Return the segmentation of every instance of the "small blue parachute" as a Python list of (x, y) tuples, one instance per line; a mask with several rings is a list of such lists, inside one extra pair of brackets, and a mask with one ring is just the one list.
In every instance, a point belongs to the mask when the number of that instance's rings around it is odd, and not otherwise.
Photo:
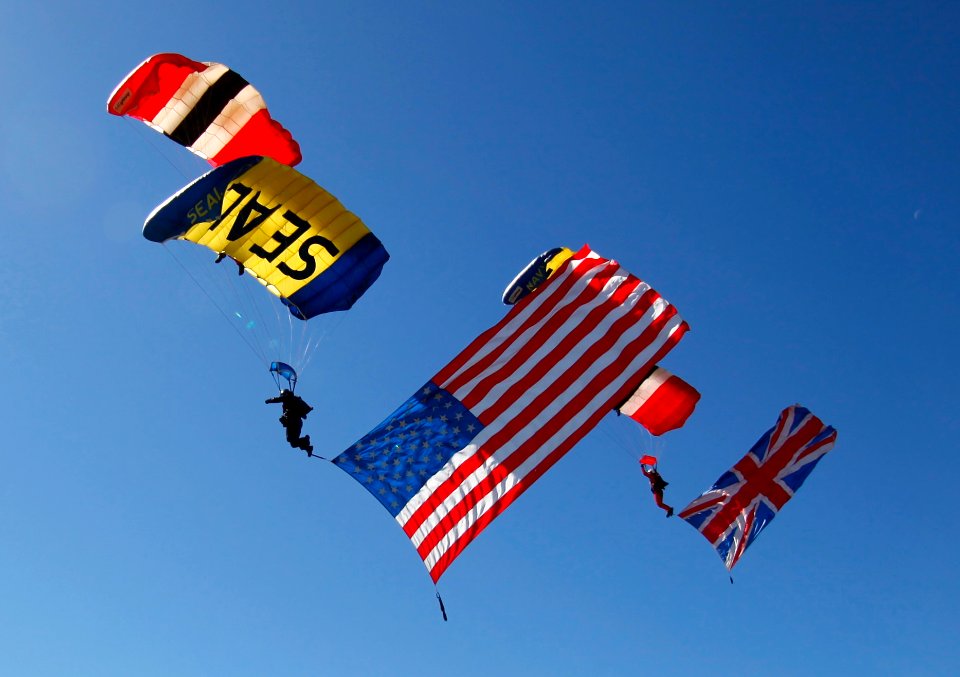
[[(269, 370), (279, 390), (288, 389), (294, 393), (298, 377), (296, 370), (291, 366), (283, 362), (275, 361), (271, 363)], [(286, 381), (286, 389), (281, 382), (281, 378)]]

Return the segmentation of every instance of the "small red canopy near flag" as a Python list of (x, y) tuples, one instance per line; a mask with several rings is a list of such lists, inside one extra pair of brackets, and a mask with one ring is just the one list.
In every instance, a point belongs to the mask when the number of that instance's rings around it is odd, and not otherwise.
[(638, 388), (618, 410), (642, 425), (653, 435), (659, 436), (666, 432), (682, 427), (693, 412), (700, 397), (700, 393), (686, 382), (661, 367), (655, 367), (651, 373), (643, 380)]

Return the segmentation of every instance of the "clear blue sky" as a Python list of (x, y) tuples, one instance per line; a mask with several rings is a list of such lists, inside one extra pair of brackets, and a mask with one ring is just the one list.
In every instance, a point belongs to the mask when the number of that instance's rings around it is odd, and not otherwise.
[[(309, 2), (28, 3), (0, 5), (0, 196), (4, 209), (4, 282), (0, 290), (0, 409), (4, 428), (0, 492), (0, 673), (23, 675), (678, 675), (947, 674), (960, 662), (954, 493), (960, 468), (957, 418), (960, 173), (960, 10), (955, 3), (476, 3)], [(289, 450), (266, 398), (276, 391), (267, 373), (164, 250), (139, 235), (146, 214), (206, 166), (142, 125), (107, 115), (104, 101), (117, 82), (146, 56), (167, 50), (227, 64), (255, 84), (304, 149), (300, 168), (361, 216), (393, 254), (381, 278), (322, 345), (299, 390), (316, 408), (306, 428), (328, 456), (360, 438), (504, 311), (498, 295), (521, 266), (545, 248), (588, 244), (648, 281), (679, 307), (693, 329), (664, 365), (699, 388), (704, 398), (687, 427), (658, 441), (669, 501), (681, 506), (710, 485), (792, 403), (801, 402), (839, 430), (839, 443), (728, 578), (720, 560), (696, 530), (656, 509), (633, 456), (651, 441), (605, 421), (475, 541), (439, 581), (451, 622), (441, 621), (432, 585), (414, 549), (381, 506), (344, 472)]]

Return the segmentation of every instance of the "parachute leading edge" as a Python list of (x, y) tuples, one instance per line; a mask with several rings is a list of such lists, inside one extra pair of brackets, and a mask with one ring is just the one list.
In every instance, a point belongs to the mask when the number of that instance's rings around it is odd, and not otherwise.
[(230, 256), (287, 305), (293, 315), (304, 320), (323, 313), (349, 309), (378, 277), (389, 256), (384, 247), (356, 215), (350, 212), (333, 196), (311, 180), (293, 169), (266, 157), (254, 156), (238, 159), (214, 169), (191, 183), (154, 210), (145, 223), (143, 233), (148, 240), (161, 243), (171, 239), (189, 240)]

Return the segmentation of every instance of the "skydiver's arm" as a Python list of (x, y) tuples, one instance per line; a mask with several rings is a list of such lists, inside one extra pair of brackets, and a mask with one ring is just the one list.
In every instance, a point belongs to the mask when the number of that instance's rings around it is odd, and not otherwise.
[(264, 401), (268, 404), (273, 403), (281, 403), (283, 398), (279, 397), (275, 397), (277, 398), (271, 398)]

